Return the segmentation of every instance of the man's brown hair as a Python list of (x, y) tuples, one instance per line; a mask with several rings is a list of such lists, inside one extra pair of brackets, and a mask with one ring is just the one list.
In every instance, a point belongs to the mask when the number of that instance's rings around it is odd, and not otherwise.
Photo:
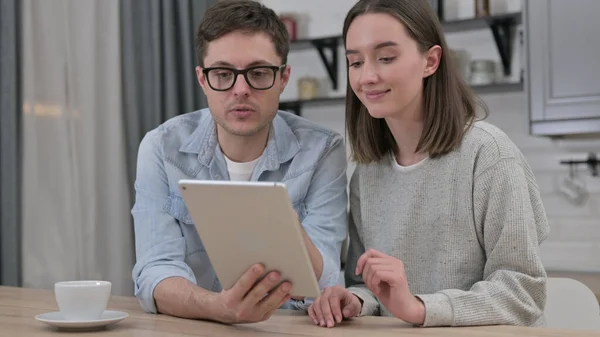
[(281, 58), (283, 64), (287, 63), (287, 57), (290, 47), (289, 35), (286, 27), (277, 14), (271, 9), (256, 1), (250, 0), (220, 0), (206, 10), (202, 21), (197, 30), (195, 42), (197, 62), (199, 66), (204, 67), (204, 58), (206, 55), (208, 43), (234, 31), (242, 31), (248, 33), (265, 33), (270, 37), (277, 53)]

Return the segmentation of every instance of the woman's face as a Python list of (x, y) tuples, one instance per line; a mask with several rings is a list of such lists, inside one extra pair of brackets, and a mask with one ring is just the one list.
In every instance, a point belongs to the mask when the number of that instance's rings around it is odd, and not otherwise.
[(349, 67), (348, 72), (350, 85), (354, 92), (374, 118), (402, 117), (404, 111), (414, 111), (420, 114), (423, 86), (423, 79), (433, 73), (436, 67), (432, 67), (432, 62), (437, 66), (440, 54), (433, 60), (431, 54), (433, 49), (425, 52), (420, 51), (416, 42), (408, 35), (403, 24), (397, 19), (390, 15), (382, 13), (369, 13), (357, 17), (350, 25), (346, 37), (346, 54)]

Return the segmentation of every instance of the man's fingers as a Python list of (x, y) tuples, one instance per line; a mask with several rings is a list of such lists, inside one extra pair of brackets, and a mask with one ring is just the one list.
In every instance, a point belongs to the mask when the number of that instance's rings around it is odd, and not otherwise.
[[(242, 304), (245, 309), (252, 308), (262, 301), (266, 294), (270, 292), (280, 281), (280, 277), (279, 273), (275, 272), (269, 272), (262, 280), (253, 286), (242, 301)], [(277, 288), (281, 289), (282, 284)], [(289, 292), (289, 282), (287, 288)]]
[[(262, 313), (266, 313), (280, 307), (282, 302), (285, 303), (285, 299), (290, 296), (291, 286), (290, 282), (284, 282), (266, 296), (263, 295), (257, 303), (257, 307), (252, 306), (244, 308), (250, 308), (250, 310), (257, 310)], [(258, 295), (260, 292), (257, 287), (251, 291), (255, 291)], [(249, 306), (249, 304), (253, 303), (254, 299), (250, 300), (252, 301), (247, 302)]]
[[(286, 302), (292, 297), (288, 292), (282, 291), (280, 285), (277, 290), (272, 293), (264, 299), (264, 303), (261, 304), (265, 306), (259, 309), (262, 312), (264, 312), (262, 320), (266, 320), (267, 319)], [(268, 298), (272, 296), (272, 298)]]
[(257, 264), (252, 266), (249, 270), (244, 273), (236, 283), (230, 290), (232, 295), (236, 301), (241, 302), (263, 273), (265, 268), (261, 264)]

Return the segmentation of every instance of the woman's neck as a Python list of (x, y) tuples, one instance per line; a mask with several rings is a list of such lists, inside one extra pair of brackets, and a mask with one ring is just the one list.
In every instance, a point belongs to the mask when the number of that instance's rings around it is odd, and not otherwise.
[(386, 118), (387, 124), (394, 138), (397, 145), (394, 154), (399, 165), (408, 166), (415, 164), (426, 158), (429, 153), (416, 152), (417, 146), (421, 138), (424, 126), (422, 108), (422, 104), (416, 104), (408, 107), (394, 116)]
[(389, 128), (396, 142), (397, 146), (394, 152), (396, 160), (400, 166), (409, 166), (419, 162), (429, 155), (426, 153), (416, 153), (415, 151), (420, 140), (423, 128), (423, 121), (410, 121), (395, 119), (386, 119)]

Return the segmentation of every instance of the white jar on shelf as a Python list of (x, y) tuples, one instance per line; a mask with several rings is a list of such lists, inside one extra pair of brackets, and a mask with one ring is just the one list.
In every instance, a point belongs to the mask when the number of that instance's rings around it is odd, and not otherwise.
[(315, 99), (318, 95), (319, 83), (317, 78), (311, 77), (306, 76), (299, 79), (298, 82), (298, 95), (300, 100), (308, 100)]
[(492, 84), (496, 82), (496, 63), (492, 60), (471, 60), (470, 83), (472, 85), (488, 85)]

